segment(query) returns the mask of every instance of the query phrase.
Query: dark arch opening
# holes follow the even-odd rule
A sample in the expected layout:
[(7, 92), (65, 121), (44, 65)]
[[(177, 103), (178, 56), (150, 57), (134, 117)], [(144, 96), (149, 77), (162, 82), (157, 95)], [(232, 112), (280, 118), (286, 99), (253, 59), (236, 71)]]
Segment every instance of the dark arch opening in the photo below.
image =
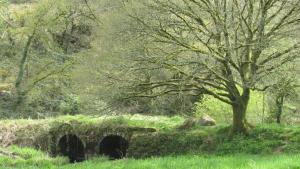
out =
[(124, 138), (120, 136), (114, 135), (109, 135), (111, 136), (106, 136), (100, 143), (99, 149), (99, 153), (102, 155), (108, 156), (111, 160), (121, 159), (125, 157), (126, 156), (126, 152), (128, 148), (129, 145), (127, 140)]
[(69, 135), (64, 135), (59, 141), (59, 152), (61, 155), (69, 157), (70, 163), (81, 162), (85, 160), (85, 155), (83, 142), (75, 135), (67, 134)]

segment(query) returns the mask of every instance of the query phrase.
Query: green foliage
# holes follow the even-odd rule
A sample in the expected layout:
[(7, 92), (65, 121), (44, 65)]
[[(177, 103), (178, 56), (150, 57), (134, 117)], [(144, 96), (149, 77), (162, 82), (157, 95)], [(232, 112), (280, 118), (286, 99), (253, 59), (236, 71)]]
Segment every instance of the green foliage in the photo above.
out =
[[(51, 158), (43, 152), (28, 148), (11, 147), (7, 148), (0, 148), (0, 168), (136, 168), (140, 169), (147, 168), (246, 168), (299, 168), (300, 138), (300, 128), (296, 126), (265, 125), (266, 118), (274, 106), (270, 104), (266, 107), (263, 92), (252, 92), (246, 115), (249, 123), (259, 125), (250, 131), (248, 135), (228, 137), (229, 125), (232, 121), (232, 107), (212, 97), (202, 97), (203, 91), (216, 91), (210, 89), (216, 87), (225, 91), (222, 96), (231, 101), (223, 85), (236, 80), (230, 87), (235, 86), (258, 88), (279, 80), (278, 76), (286, 76), (291, 73), (294, 79), (299, 79), (296, 68), (298, 63), (280, 66), (299, 56), (298, 49), (299, 36), (294, 34), (293, 28), (299, 22), (298, 6), (290, 13), (295, 20), (289, 19), (280, 21), (286, 10), (275, 11), (280, 8), (281, 1), (260, 5), (275, 5), (268, 8), (263, 8), (257, 3), (262, 1), (249, 1), (246, 5), (258, 18), (265, 13), (259, 9), (271, 9), (267, 13), (271, 17), (261, 35), (257, 34), (264, 22), (254, 22), (249, 24), (253, 34), (253, 40), (248, 40), (249, 34), (243, 30), (248, 21), (246, 17), (239, 28), (233, 27), (241, 21), (235, 17), (240, 11), (232, 7), (226, 12), (231, 19), (227, 20), (220, 17), (215, 17), (220, 23), (224, 22), (225, 28), (219, 39), (209, 33), (217, 35), (222, 28), (217, 24), (209, 23), (208, 10), (203, 10), (191, 1), (174, 1), (156, 0), (149, 7), (137, 1), (107, 0), (92, 1), (72, 0), (0, 0), (0, 119), (26, 118), (43, 119), (39, 120), (0, 120), (0, 144), (5, 145), (17, 144), (24, 146), (36, 146), (44, 150), (52, 148), (48, 141), (51, 136), (71, 132), (84, 136), (83, 139), (96, 139), (105, 130), (112, 131), (117, 128), (121, 128), (123, 132), (140, 127), (157, 129), (154, 133), (141, 132), (132, 136), (128, 152), (129, 156), (146, 158), (138, 160), (128, 159), (112, 162), (104, 158), (96, 158), (80, 164), (68, 165), (66, 158)], [(218, 125), (214, 127), (193, 126), (185, 130), (176, 129), (186, 120), (177, 114), (185, 116), (199, 116), (204, 113), (216, 119)], [(297, 122), (296, 116), (299, 112), (298, 99), (287, 99), (283, 110), (284, 122), (290, 124)], [(269, 98), (284, 93), (290, 93), (285, 96), (296, 96), (299, 92), (295, 87), (299, 86), (299, 80), (294, 80), (292, 87), (290, 82), (273, 85)], [(221, 59), (231, 50), (242, 58), (234, 58), (228, 65), (233, 71), (234, 80), (225, 78), (232, 76), (223, 75), (223, 63), (229, 61)], [(246, 61), (255, 57), (251, 54), (263, 55), (256, 60), (259, 73), (251, 76), (252, 71), (248, 71), (254, 61)], [(14, 109), (20, 95), (23, 100), (18, 109)], [(143, 24), (134, 19), (135, 16), (145, 19)], [(291, 47), (291, 51), (283, 52), (283, 57), (275, 56)], [(284, 22), (285, 28), (277, 27), (278, 22)], [(278, 67), (282, 67), (280, 73), (271, 71)], [(226, 35), (230, 36), (230, 42), (223, 42)], [(93, 117), (77, 114), (104, 115)], [(164, 92), (171, 90), (170, 95), (163, 96)], [(221, 1), (233, 5), (234, 1)], [(277, 157), (271, 157), (270, 154), (281, 154)], [(251, 57), (245, 58), (247, 50)], [(194, 102), (198, 102), (193, 113)], [(150, 116), (150, 114), (171, 116)], [(239, 92), (243, 92), (240, 87), (236, 87)], [(165, 156), (154, 158), (147, 158), (152, 156)], [(271, 39), (266, 38), (274, 32)], [(228, 49), (226, 43), (232, 43)], [(142, 113), (149, 116), (133, 114)], [(209, 56), (217, 56), (216, 60)], [(91, 134), (95, 138), (88, 138)], [(241, 5), (244, 1), (236, 3)], [(221, 65), (216, 64), (221, 60)], [(210, 87), (204, 88), (206, 84)]]
[[(85, 3), (78, 1), (56, 1), (43, 0), (41, 1), (31, 1), (27, 4), (10, 4), (1, 8), (1, 31), (2, 33), (0, 45), (1, 47), (0, 54), (4, 56), (4, 60), (1, 59), (1, 69), (10, 70), (8, 74), (4, 77), (2, 72), (1, 81), (5, 80), (9, 83), (15, 86), (8, 91), (12, 93), (12, 99), (4, 101), (3, 105), (10, 105), (1, 107), (0, 118), (23, 118), (25, 117), (38, 118), (46, 117), (50, 115), (65, 114), (75, 114), (79, 113), (78, 97), (71, 91), (71, 79), (68, 74), (71, 70), (77, 59), (79, 53), (91, 47), (93, 20), (87, 16), (90, 11), (85, 8), (81, 8)], [(23, 3), (23, 1), (14, 1), (14, 3)]]
[[(289, 109), (289, 108), (298, 106), (297, 105), (298, 100), (299, 102), (300, 97), (299, 92), (299, 88), (297, 76), (297, 71), (296, 71), (292, 68), (293, 64), (288, 66), (284, 68), (290, 70), (288, 73), (285, 71), (281, 71), (277, 72), (278, 76), (279, 76), (277, 81), (279, 82), (276, 83), (267, 90), (267, 103), (271, 108), (269, 121), (275, 121), (275, 119), (277, 123), (281, 123), (283, 121), (281, 120), (286, 120), (286, 116), (292, 117), (294, 115), (290, 115), (296, 112), (297, 108), (295, 108)], [(292, 119), (288, 119), (290, 124), (294, 121)], [(286, 72), (286, 73), (283, 74), (282, 72)]]
[(67, 95), (66, 99), (62, 102), (60, 104), (60, 112), (64, 113), (62, 114), (67, 114), (74, 115), (79, 113), (79, 106), (80, 102), (78, 97), (76, 95), (70, 94), (72, 95)]
[[(149, 9), (142, 4), (134, 2), (124, 6), (121, 0), (109, 1), (110, 0), (90, 1), (86, 4), (80, 0), (71, 1), (67, 0), (56, 1), (44, 0), (39, 1), (32, 0), (6, 0), (1, 2), (1, 9), (0, 30), (1, 34), (0, 51), (1, 58), (0, 67), (0, 76), (1, 80), (0, 87), (4, 84), (15, 84), (21, 57), (26, 41), (36, 27), (36, 33), (31, 45), (25, 65), (22, 89), (27, 92), (24, 103), (17, 112), (13, 109), (17, 96), (15, 87), (9, 88), (10, 97), (0, 97), (0, 118), (45, 118), (51, 116), (70, 114), (82, 114), (95, 115), (129, 113), (138, 113), (160, 115), (171, 115), (178, 114), (186, 116), (194, 116), (193, 107), (198, 115), (204, 113), (211, 115), (220, 123), (230, 123), (232, 114), (229, 106), (209, 97), (204, 98), (204, 104), (198, 103), (195, 109), (195, 102), (202, 102), (202, 95), (193, 96), (182, 91), (183, 83), (176, 87), (180, 92), (170, 95), (151, 98), (130, 98), (130, 93), (143, 91), (146, 87), (138, 86), (137, 82), (173, 80), (185, 80), (183, 74), (165, 69), (160, 69), (162, 65), (155, 65), (144, 62), (134, 62), (138, 60), (152, 60), (158, 59), (158, 63), (163, 63), (164, 59), (159, 58), (166, 55), (159, 52), (152, 57), (145, 54), (145, 49), (159, 47), (149, 45), (149, 37), (144, 35), (140, 24), (128, 16), (128, 12), (138, 13), (143, 18), (147, 18), (146, 14)], [(252, 94), (248, 108), (247, 119), (252, 123), (259, 123), (265, 120), (267, 109), (263, 112), (262, 94), (258, 92)], [(279, 49), (284, 49), (290, 45), (291, 37), (287, 40), (278, 40), (274, 46), (263, 54), (270, 54)], [(169, 61), (176, 64), (194, 57), (191, 53), (178, 55), (179, 59)], [(171, 54), (178, 49), (172, 46), (158, 45)], [(194, 66), (183, 70), (189, 72), (195, 68), (195, 75), (202, 71), (201, 67)], [(292, 110), (286, 113), (285, 121), (293, 120)], [(293, 113), (297, 108), (294, 102), (293, 106)], [(157, 89), (148, 93), (158, 93)], [(183, 38), (188, 41), (195, 39)], [(269, 78), (264, 81), (271, 81)]]

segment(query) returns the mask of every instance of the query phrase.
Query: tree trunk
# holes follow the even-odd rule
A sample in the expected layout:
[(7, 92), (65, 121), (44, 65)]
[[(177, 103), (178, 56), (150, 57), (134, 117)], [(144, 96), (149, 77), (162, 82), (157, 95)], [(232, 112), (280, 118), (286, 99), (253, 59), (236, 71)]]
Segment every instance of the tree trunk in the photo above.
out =
[(35, 29), (32, 34), (32, 35), (29, 36), (23, 51), (22, 56), (19, 67), (19, 72), (16, 81), (15, 86), (17, 94), (17, 99), (16, 103), (14, 107), (15, 112), (22, 103), (25, 97), (24, 95), (25, 93), (23, 92), (22, 85), (26, 66), (26, 62), (27, 60), (30, 47), (31, 44), (35, 34)]
[(276, 116), (276, 123), (280, 124), (281, 122), (281, 116), (282, 115), (278, 114)]
[(276, 121), (279, 125), (281, 122), (281, 118), (283, 106), (284, 101), (284, 97), (282, 96), (280, 96), (280, 97), (276, 99), (276, 104), (277, 108), (276, 115)]
[(232, 105), (233, 115), (233, 122), (231, 131), (231, 135), (240, 134), (248, 134), (247, 126), (248, 126), (246, 119), (246, 113), (249, 100), (250, 96), (250, 90), (248, 89), (245, 90), (242, 96), (236, 98), (234, 104)]
[(233, 123), (232, 127), (231, 134), (245, 134), (247, 133), (246, 122), (245, 116), (246, 112), (246, 108), (244, 106), (237, 104), (232, 106), (233, 112)]

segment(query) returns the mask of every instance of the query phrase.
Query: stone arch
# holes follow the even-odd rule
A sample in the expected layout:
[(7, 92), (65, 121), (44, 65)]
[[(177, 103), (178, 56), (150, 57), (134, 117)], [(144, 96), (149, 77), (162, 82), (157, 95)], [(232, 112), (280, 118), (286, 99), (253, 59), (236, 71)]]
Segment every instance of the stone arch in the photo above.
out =
[(80, 138), (76, 135), (72, 134), (66, 134), (61, 137), (58, 142), (58, 153), (64, 156), (67, 156), (69, 159), (71, 163), (80, 162), (84, 161), (85, 159), (85, 148), (83, 143)]
[(102, 155), (107, 156), (112, 160), (121, 159), (125, 157), (126, 157), (127, 150), (129, 146), (129, 142), (122, 136), (118, 135), (107, 135), (100, 141), (99, 146), (99, 154)]

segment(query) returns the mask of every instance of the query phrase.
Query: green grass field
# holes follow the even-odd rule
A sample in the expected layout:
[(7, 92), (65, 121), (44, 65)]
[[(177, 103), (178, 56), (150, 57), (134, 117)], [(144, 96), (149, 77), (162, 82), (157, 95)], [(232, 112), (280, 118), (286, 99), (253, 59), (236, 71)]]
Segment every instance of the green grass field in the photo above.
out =
[(215, 156), (193, 156), (185, 155), (187, 156), (167, 157), (155, 158), (151, 159), (139, 160), (132, 160), (132, 159), (117, 161), (98, 161), (96, 160), (80, 164), (74, 165), (69, 165), (62, 167), (58, 167), (56, 168), (73, 169), (80, 169), (84, 168), (89, 169), (99, 168), (122, 169), (299, 169), (300, 167), (300, 160), (299, 162), (300, 155), (288, 156), (289, 155), (271, 156), (259, 156), (243, 155), (225, 156), (221, 157)]
[(220, 156), (212, 155), (188, 155), (170, 156), (150, 158), (140, 159), (126, 159), (111, 161), (103, 157), (95, 157), (81, 163), (69, 164), (67, 158), (61, 157), (52, 158), (43, 152), (28, 148), (20, 148), (16, 146), (13, 146), (5, 149), (0, 147), (0, 168), (3, 169), (300, 169), (300, 154), (254, 155), (245, 154), (225, 155)]
[(96, 158), (85, 162), (74, 164), (67, 164), (66, 159), (61, 158), (57, 159), (50, 159), (39, 157), (33, 159), (27, 160), (10, 160), (0, 157), (1, 169), (300, 169), (300, 154), (296, 155), (270, 155), (266, 156), (254, 155), (244, 155), (222, 156), (196, 156), (188, 155), (172, 157), (164, 157), (144, 159), (137, 160), (133, 159), (126, 159), (115, 161), (110, 161), (104, 158)]

